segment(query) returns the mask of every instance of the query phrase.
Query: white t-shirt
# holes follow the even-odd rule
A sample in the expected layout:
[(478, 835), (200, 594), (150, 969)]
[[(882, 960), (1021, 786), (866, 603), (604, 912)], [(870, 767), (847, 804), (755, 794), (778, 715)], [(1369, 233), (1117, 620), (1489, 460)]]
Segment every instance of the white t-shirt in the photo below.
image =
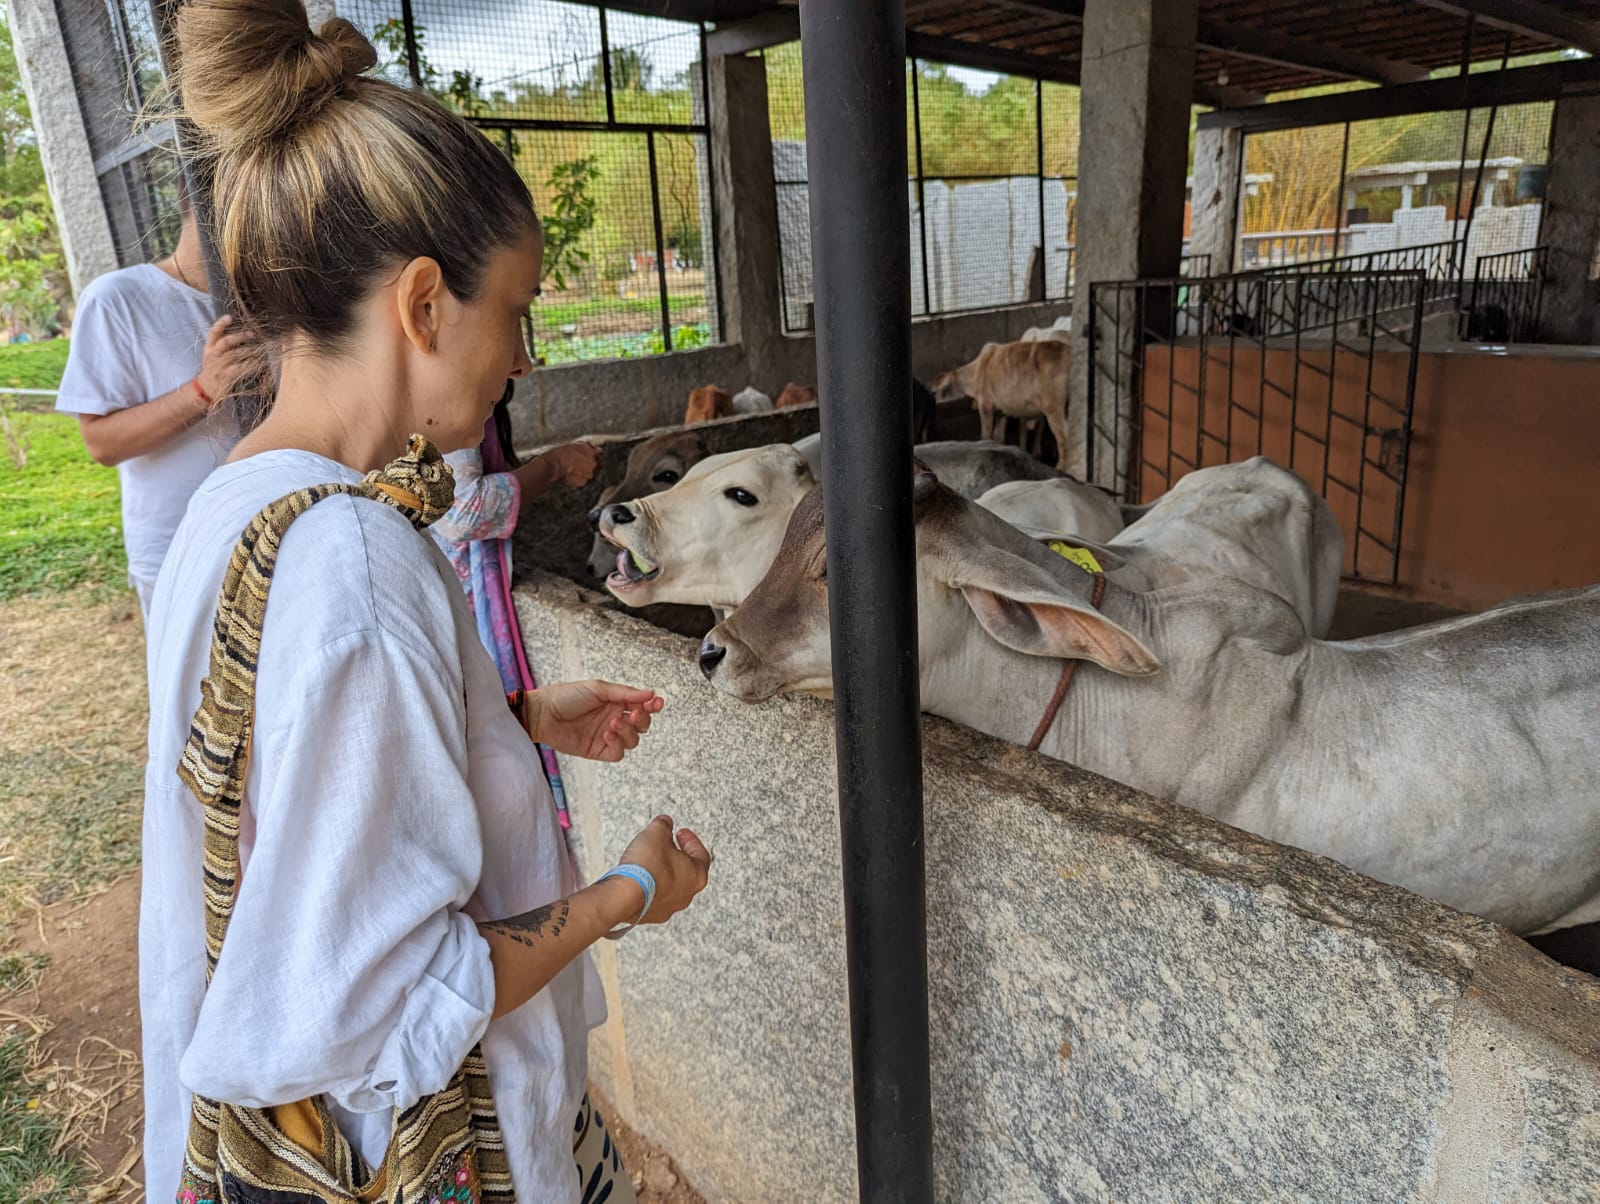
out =
[[(210, 298), (152, 265), (140, 265), (99, 276), (84, 291), (77, 304), (68, 361), (58, 395), (57, 410), (74, 414), (103, 415), (153, 400), (187, 383), (199, 373), (206, 335), (215, 318)], [(154, 583), (173, 534), (195, 489), (225, 457), (238, 438), (220, 415), (194, 425), (157, 451), (124, 461), (119, 466), (125, 546), (132, 580), (147, 586)]]
[(196, 491), (156, 586), (148, 640), (151, 704), (139, 948), (146, 1112), (147, 1199), (172, 1199), (180, 1176), (191, 1092), (260, 1107), (325, 1093), (356, 1148), (376, 1162), (388, 1141), (392, 1110), (440, 1088), (481, 1037), (519, 1201), (564, 1204), (580, 1199), (571, 1136), (585, 1085), (587, 1029), (604, 1018), (604, 995), (586, 954), (522, 1007), (491, 1023), (494, 990), (489, 952), (474, 920), (519, 915), (570, 893), (574, 884), (540, 756), (507, 706), (496, 667), (482, 644), (452, 569), (431, 541), (394, 509), (368, 500), (332, 496), (293, 522), (282, 545), (264, 623), (241, 847), (245, 865), (236, 907), (214, 980), (205, 987), (201, 806), (175, 776), (207, 667), (214, 611), (223, 574), (240, 532), (263, 506), (299, 488), (360, 475), (310, 452), (277, 450), (222, 466)]

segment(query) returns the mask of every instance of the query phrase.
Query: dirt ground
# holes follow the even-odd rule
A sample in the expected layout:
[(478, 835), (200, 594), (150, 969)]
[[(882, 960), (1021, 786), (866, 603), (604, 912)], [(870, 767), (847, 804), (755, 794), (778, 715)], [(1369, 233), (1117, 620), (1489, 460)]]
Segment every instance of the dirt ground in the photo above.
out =
[[(32, 929), (23, 933), (16, 951), (48, 954), (50, 963), (35, 991), (7, 1006), (47, 1020), (50, 1026), (41, 1040), (41, 1052), (64, 1088), (84, 1101), (75, 1119), (73, 1137), (98, 1170), (89, 1198), (101, 1204), (130, 1204), (141, 1199), (139, 1149), (141, 1117), (136, 953), (139, 876), (136, 871), (85, 903), (52, 908), (36, 916)], [(634, 1177), (641, 1204), (704, 1204), (666, 1154), (638, 1137), (602, 1099), (600, 1105)]]

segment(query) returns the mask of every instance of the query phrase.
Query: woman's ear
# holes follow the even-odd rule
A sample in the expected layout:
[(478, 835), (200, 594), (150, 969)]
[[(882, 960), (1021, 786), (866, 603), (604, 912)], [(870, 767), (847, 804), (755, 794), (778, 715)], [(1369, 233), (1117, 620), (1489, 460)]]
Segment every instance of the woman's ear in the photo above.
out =
[(402, 271), (396, 283), (396, 304), (402, 329), (408, 339), (418, 351), (432, 352), (437, 350), (437, 342), (443, 323), (443, 307), (447, 292), (439, 263), (430, 257), (420, 257), (410, 261)]

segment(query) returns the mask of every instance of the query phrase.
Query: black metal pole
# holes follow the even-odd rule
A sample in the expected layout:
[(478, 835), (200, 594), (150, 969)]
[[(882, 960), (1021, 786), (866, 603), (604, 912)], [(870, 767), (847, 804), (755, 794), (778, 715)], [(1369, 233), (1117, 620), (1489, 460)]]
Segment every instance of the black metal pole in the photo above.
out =
[(911, 475), (909, 225), (906, 189), (905, 0), (802, 0), (800, 8), (828, 546), (828, 561), (859, 1192), (863, 1201), (931, 1201), (933, 1197), (920, 717)]
[(646, 134), (647, 155), (651, 190), (652, 214), (659, 296), (660, 316), (665, 351), (670, 352), (674, 349), (664, 255), (665, 248), (659, 190), (658, 166), (654, 131)]
[(405, 43), (407, 70), (413, 87), (420, 89), (423, 85), (420, 54), (417, 42), (417, 29), (413, 7), (413, 0), (401, 0), (403, 32)]

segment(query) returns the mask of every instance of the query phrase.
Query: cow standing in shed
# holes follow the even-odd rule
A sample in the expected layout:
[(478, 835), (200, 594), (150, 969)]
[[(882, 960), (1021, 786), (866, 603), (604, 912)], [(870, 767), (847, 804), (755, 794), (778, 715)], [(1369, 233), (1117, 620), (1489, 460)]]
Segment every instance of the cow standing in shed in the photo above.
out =
[(730, 417), (734, 414), (732, 394), (718, 386), (702, 386), (691, 391), (685, 413), (684, 424), (691, 425), (719, 418)]
[(1048, 423), (1057, 447), (1057, 467), (1066, 470), (1068, 449), (1066, 417), (1071, 350), (1068, 344), (1052, 338), (1033, 341), (986, 344), (975, 360), (941, 375), (934, 383), (934, 396), (941, 402), (969, 397), (978, 409), (983, 440), (993, 439), (999, 414), (1027, 421), (1042, 418)]

